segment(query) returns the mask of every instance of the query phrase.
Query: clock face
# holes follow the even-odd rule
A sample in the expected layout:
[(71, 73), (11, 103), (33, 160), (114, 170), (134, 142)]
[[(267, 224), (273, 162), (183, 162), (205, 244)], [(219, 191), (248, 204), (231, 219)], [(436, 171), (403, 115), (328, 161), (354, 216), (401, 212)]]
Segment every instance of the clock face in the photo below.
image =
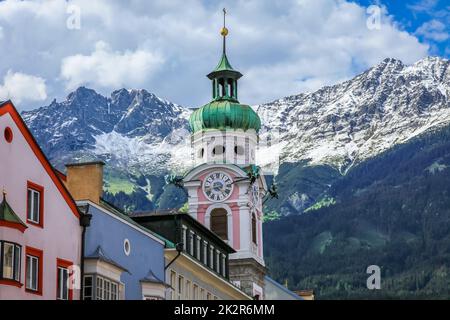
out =
[(232, 180), (230, 176), (223, 172), (213, 172), (208, 174), (205, 179), (203, 185), (203, 190), (205, 195), (208, 199), (216, 202), (225, 200), (231, 195), (233, 188)]

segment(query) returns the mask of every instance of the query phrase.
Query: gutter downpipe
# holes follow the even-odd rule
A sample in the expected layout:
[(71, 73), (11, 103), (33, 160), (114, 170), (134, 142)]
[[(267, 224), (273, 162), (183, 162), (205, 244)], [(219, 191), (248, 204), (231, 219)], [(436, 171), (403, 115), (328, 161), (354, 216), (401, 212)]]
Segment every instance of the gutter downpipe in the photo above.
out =
[(83, 300), (84, 284), (84, 268), (85, 262), (84, 264), (85, 250), (85, 240), (86, 228), (90, 226), (90, 222), (93, 214), (89, 214), (89, 204), (86, 210), (86, 211), (86, 212), (82, 214), (80, 221), (80, 225), (83, 227), (81, 239), (81, 253), (80, 274), (81, 272), (80, 279), (80, 300)]

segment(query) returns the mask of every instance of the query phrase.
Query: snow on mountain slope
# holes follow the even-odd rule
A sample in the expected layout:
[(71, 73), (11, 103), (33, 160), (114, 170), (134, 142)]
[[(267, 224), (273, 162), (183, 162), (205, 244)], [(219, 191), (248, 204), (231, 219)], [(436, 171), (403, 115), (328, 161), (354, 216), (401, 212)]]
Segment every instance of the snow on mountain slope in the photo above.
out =
[(311, 164), (330, 164), (344, 173), (355, 163), (374, 156), (425, 131), (450, 123), (450, 75), (449, 60), (432, 57), (428, 57), (410, 66), (404, 66), (400, 60), (386, 59), (378, 65), (348, 81), (333, 86), (325, 87), (313, 93), (308, 93), (284, 98), (256, 107), (267, 130), (278, 129), (281, 135), (281, 140), (288, 141), (282, 152), (282, 161), (296, 161), (302, 159), (309, 160)]
[[(313, 92), (287, 97), (255, 107), (261, 118), (265, 130), (279, 132), (279, 143), (259, 152), (259, 162), (264, 165), (278, 163), (278, 152), (281, 152), (281, 161), (309, 160), (311, 164), (330, 164), (344, 174), (353, 164), (376, 155), (425, 131), (450, 123), (450, 75), (449, 60), (430, 56), (408, 67), (394, 59), (386, 59), (376, 66), (348, 81)], [(114, 169), (150, 174), (172, 169), (182, 172), (192, 164), (189, 160), (191, 154), (188, 127), (188, 120), (191, 110), (164, 100), (144, 90), (116, 90), (109, 97), (105, 97), (90, 89), (80, 87), (61, 102), (54, 101), (48, 106), (22, 113), (24, 118), (51, 161), (60, 168), (66, 162), (96, 158), (103, 158)], [(263, 142), (266, 134), (261, 134)]]

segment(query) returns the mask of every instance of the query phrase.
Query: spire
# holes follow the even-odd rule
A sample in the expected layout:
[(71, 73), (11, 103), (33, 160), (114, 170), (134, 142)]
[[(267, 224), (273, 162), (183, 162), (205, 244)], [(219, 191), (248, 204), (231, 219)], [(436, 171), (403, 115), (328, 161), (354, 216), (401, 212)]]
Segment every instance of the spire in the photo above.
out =
[(210, 73), (206, 76), (212, 81), (213, 89), (212, 91), (214, 100), (223, 99), (230, 99), (237, 102), (237, 80), (243, 75), (238, 71), (234, 70), (229, 61), (226, 54), (226, 38), (229, 32), (226, 26), (226, 16), (227, 12), (225, 8), (223, 10), (223, 26), (221, 29), (220, 33), (223, 38), (223, 47), (221, 59), (215, 69)]
[(223, 8), (223, 28), (221, 30), (221, 34), (223, 37), (223, 54), (225, 57), (226, 53), (226, 36), (227, 36), (229, 31), (228, 30), (226, 27), (226, 17), (227, 11), (226, 13), (226, 8)]

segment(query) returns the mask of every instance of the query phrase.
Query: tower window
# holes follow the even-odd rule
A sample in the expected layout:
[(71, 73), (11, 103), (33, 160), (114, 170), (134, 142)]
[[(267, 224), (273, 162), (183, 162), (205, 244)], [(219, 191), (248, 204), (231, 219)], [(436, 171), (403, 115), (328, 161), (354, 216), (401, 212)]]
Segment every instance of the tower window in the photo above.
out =
[(257, 222), (255, 214), (253, 212), (252, 217), (252, 240), (254, 244), (257, 244)]
[(235, 146), (234, 149), (235, 154), (239, 155), (243, 155), (244, 153), (244, 148), (241, 146)]
[(211, 221), (211, 231), (212, 231), (217, 234), (220, 238), (224, 240), (228, 240), (228, 232), (227, 215), (227, 211), (222, 208), (212, 209), (210, 221)]
[(203, 158), (204, 156), (204, 148), (201, 148), (198, 153), (198, 158)]
[(213, 149), (213, 154), (215, 155), (219, 155), (225, 153), (225, 147), (220, 145), (216, 146)]

